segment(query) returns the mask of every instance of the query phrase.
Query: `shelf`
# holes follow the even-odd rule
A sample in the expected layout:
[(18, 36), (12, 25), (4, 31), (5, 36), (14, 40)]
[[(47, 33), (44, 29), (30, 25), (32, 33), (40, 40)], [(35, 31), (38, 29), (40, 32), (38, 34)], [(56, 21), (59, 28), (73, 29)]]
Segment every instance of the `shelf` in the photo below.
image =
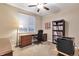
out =
[(59, 31), (59, 32), (64, 30), (52, 30), (55, 31)]
[(62, 36), (60, 35), (52, 35), (55, 36)]
[(52, 35), (55, 36), (59, 36), (57, 35)]
[(52, 36), (53, 42), (56, 42), (57, 38), (64, 36), (65, 36), (65, 21), (63, 20), (59, 20), (57, 21), (53, 21), (52, 24), (52, 28), (53, 26), (52, 31)]
[(59, 25), (52, 25), (55, 26), (62, 26), (63, 24)]

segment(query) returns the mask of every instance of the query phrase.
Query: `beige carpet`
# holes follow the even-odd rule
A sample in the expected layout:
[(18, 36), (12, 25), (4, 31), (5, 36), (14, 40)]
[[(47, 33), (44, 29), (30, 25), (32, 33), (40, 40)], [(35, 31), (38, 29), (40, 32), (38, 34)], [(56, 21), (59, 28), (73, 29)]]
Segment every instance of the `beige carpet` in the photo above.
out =
[(13, 55), (16, 56), (57, 56), (57, 53), (55, 45), (49, 42), (44, 42), (41, 44), (34, 44), (21, 48), (17, 47), (19, 48), (14, 48), (13, 51), (14, 49)]
[(18, 48), (14, 48), (14, 50), (13, 55), (16, 56), (56, 56), (57, 54), (57, 52), (55, 50), (55, 45), (51, 44), (53, 43), (45, 42), (41, 43), (43, 44), (34, 44), (27, 46), (23, 48), (19, 48), (18, 46)]

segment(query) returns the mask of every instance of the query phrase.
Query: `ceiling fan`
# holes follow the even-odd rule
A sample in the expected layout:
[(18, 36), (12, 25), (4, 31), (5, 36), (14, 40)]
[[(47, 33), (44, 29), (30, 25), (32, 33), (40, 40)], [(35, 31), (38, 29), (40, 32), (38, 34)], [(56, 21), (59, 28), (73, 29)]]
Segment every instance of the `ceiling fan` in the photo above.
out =
[(28, 7), (37, 7), (38, 8), (37, 11), (38, 13), (40, 11), (40, 7), (42, 7), (46, 10), (49, 10), (49, 8), (45, 6), (47, 3), (41, 3), (43, 4), (38, 3), (35, 5), (28, 5)]

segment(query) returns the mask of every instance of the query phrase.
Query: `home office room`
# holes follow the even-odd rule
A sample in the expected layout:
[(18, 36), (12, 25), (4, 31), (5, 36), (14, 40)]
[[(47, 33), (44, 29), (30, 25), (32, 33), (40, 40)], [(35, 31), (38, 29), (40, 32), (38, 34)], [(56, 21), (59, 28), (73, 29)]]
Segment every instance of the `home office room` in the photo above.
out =
[(79, 3), (0, 3), (0, 25), (1, 23), (0, 28), (1, 26), (0, 33), (0, 56), (78, 56), (79, 54), (79, 43), (78, 36), (79, 38), (78, 32), (79, 28), (78, 27), (79, 19), (78, 21), (79, 17)]

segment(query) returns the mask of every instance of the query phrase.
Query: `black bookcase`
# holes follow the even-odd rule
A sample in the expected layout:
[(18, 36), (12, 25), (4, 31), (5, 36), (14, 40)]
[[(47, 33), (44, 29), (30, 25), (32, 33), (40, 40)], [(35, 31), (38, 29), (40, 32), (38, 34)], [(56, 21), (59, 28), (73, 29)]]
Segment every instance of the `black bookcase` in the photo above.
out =
[(52, 21), (52, 42), (55, 43), (56, 43), (57, 38), (65, 36), (65, 22), (62, 18), (62, 20)]

